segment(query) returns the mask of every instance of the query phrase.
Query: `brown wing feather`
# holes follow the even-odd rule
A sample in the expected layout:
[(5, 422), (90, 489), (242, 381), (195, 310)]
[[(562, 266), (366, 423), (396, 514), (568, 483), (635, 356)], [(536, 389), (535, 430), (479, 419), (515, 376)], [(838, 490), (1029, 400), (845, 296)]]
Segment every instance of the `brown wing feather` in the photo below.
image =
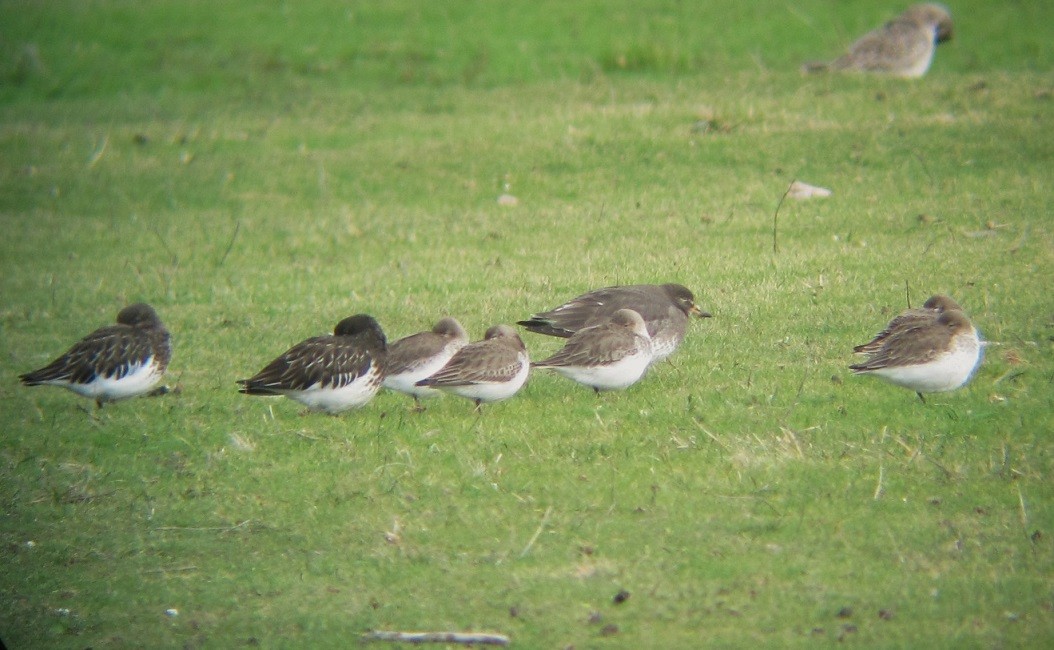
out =
[(418, 385), (445, 386), (458, 386), (507, 381), (513, 378), (522, 368), (522, 362), (518, 351), (499, 341), (495, 340), (476, 343), (463, 348), (436, 374), (418, 383)]
[(541, 334), (568, 338), (578, 331), (608, 317), (618, 309), (628, 307), (637, 310), (650, 325), (650, 320), (655, 317), (655, 294), (651, 293), (656, 288), (651, 285), (630, 285), (601, 288), (581, 295), (551, 310), (533, 315), (531, 319), (517, 322), (530, 331)]
[(916, 327), (935, 320), (939, 315), (939, 311), (928, 309), (912, 309), (901, 313), (892, 319), (886, 327), (867, 343), (853, 347), (853, 351), (857, 353), (871, 353), (879, 350), (887, 339), (896, 332), (907, 327)]
[[(96, 330), (77, 343), (64, 354), (43, 368), (20, 376), (20, 380), (29, 386), (49, 381), (65, 381), (82, 384), (91, 383), (97, 376), (123, 378), (132, 365), (143, 364), (154, 354), (151, 331), (122, 325), (113, 325)], [(167, 355), (163, 353), (161, 361), (167, 365)], [(167, 343), (167, 333), (164, 333), (164, 342)]]
[(421, 359), (429, 358), (438, 354), (450, 343), (450, 339), (432, 332), (421, 332), (406, 337), (395, 342), (389, 348), (386, 360), (386, 370), (390, 375), (399, 374), (413, 369), (420, 365)]
[(642, 340), (632, 332), (620, 326), (600, 326), (580, 331), (560, 350), (547, 359), (533, 364), (536, 367), (567, 366), (589, 366), (602, 365), (618, 361), (627, 356), (639, 352)]
[(339, 388), (349, 384), (368, 373), (375, 361), (370, 351), (349, 344), (338, 337), (325, 336), (308, 339), (292, 348), (274, 360), (250, 379), (238, 381), (243, 387), (242, 392), (253, 394), (268, 394), (278, 390), (303, 390), (320, 383), (323, 387)]
[(887, 338), (883, 345), (863, 363), (851, 365), (850, 369), (857, 371), (875, 370), (890, 367), (920, 364), (933, 360), (947, 344), (950, 333), (946, 327), (933, 323), (929, 323), (902, 328)]

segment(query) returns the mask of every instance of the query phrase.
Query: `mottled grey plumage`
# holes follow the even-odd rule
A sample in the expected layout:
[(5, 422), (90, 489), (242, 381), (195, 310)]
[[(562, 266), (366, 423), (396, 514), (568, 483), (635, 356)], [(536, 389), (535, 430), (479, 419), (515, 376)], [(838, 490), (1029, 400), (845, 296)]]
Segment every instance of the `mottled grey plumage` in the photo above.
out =
[(449, 316), (440, 320), (430, 331), (413, 334), (398, 340), (389, 346), (386, 362), (386, 375), (384, 381), (384, 387), (411, 395), (415, 401), (438, 394), (438, 390), (425, 386), (416, 386), (417, 382), (430, 376), (439, 371), (453, 356), (459, 350), (469, 342), (467, 333), (457, 320)]
[(367, 404), (379, 389), (383, 380), (383, 367), (387, 348), (385, 336), (376, 320), (364, 313), (344, 319), (338, 323), (332, 336), (312, 337), (292, 347), (251, 378), (236, 382), (241, 385), (239, 392), (251, 395), (282, 395), (295, 400), (314, 410), (321, 410), (333, 414)]
[(635, 383), (642, 377), (652, 360), (653, 348), (644, 320), (638, 313), (630, 309), (619, 309), (607, 321), (579, 330), (569, 338), (563, 348), (545, 360), (530, 364), (535, 368), (549, 368), (579, 383), (592, 387), (595, 391), (623, 389)]
[(457, 351), (447, 364), (434, 375), (416, 382), (417, 386), (437, 388), (473, 400), (478, 408), (482, 402), (491, 402), (510, 398), (524, 385), (529, 372), (529, 359), (525, 345), (515, 330), (507, 325), (496, 325), (487, 330), (484, 340), (468, 344)]
[(909, 78), (921, 77), (928, 71), (937, 45), (953, 37), (953, 25), (949, 9), (943, 5), (934, 3), (912, 5), (900, 15), (878, 28), (866, 34), (852, 44), (844, 55), (829, 63), (809, 62), (802, 68), (807, 72), (829, 70), (877, 73)]
[(694, 296), (690, 290), (679, 284), (633, 285), (607, 287), (583, 294), (554, 309), (533, 315), (530, 319), (517, 322), (531, 332), (567, 338), (582, 329), (607, 320), (619, 309), (630, 309), (637, 312), (645, 321), (653, 346), (653, 359), (658, 360), (666, 358), (677, 348), (684, 339), (690, 314), (700, 317), (710, 317), (710, 313), (702, 311), (696, 304)]
[(150, 391), (162, 377), (171, 358), (170, 336), (153, 308), (142, 302), (125, 307), (118, 313), (116, 325), (100, 328), (82, 339), (61, 356), (43, 368), (21, 375), (19, 380), (27, 386), (52, 385), (63, 387), (83, 396), (94, 399), (99, 407), (108, 402), (144, 394)]

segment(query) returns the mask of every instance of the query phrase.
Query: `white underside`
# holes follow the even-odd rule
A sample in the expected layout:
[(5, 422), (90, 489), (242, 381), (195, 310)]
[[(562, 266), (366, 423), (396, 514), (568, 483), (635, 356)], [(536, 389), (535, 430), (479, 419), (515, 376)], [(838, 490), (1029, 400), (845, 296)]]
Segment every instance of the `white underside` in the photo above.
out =
[(956, 389), (964, 385), (969, 379), (981, 361), (981, 345), (975, 334), (973, 337), (961, 336), (957, 339), (957, 344), (954, 350), (931, 362), (922, 364), (867, 371), (894, 384), (922, 393), (942, 392)]
[(306, 389), (297, 391), (275, 391), (306, 406), (310, 409), (334, 414), (363, 406), (369, 402), (379, 390), (380, 384), (374, 381), (377, 373), (376, 369), (372, 368), (370, 372), (366, 375), (357, 379), (349, 385), (339, 388), (326, 387), (322, 388), (320, 384), (316, 384)]
[(386, 377), (383, 384), (386, 388), (421, 398), (430, 398), (440, 394), (439, 390), (426, 386), (415, 386), (416, 382), (430, 377), (443, 368), (456, 352), (457, 348), (448, 345), (448, 351), (414, 370)]
[(494, 402), (503, 400), (513, 396), (525, 383), (529, 373), (529, 362), (526, 355), (520, 354), (521, 369), (510, 381), (502, 382), (481, 383), (459, 386), (443, 386), (442, 390), (469, 399), (484, 402)]
[(643, 375), (651, 363), (653, 357), (649, 354), (643, 353), (626, 357), (610, 365), (587, 367), (580, 366), (570, 367), (551, 367), (550, 369), (576, 382), (602, 391), (625, 389), (638, 381)]
[(919, 78), (925, 75), (931, 65), (934, 52), (932, 47), (927, 56), (922, 57), (910, 67), (902, 70), (898, 72), (898, 76), (905, 78)]
[(70, 390), (79, 395), (102, 402), (110, 402), (137, 396), (147, 393), (159, 382), (163, 374), (158, 372), (151, 356), (144, 364), (136, 364), (120, 379), (98, 376), (91, 382), (86, 384), (74, 383), (63, 380), (41, 382), (45, 385), (59, 386)]

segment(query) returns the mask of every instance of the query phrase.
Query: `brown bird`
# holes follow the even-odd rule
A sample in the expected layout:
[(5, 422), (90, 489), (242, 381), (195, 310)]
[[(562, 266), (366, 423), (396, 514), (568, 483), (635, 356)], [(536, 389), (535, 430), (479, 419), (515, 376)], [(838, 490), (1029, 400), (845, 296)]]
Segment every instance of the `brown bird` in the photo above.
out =
[(893, 384), (914, 390), (924, 403), (923, 393), (950, 391), (966, 384), (981, 361), (982, 344), (976, 330), (965, 315), (959, 309), (942, 312), (933, 320), (904, 322), (886, 336), (879, 347), (871, 352), (866, 361), (849, 366), (856, 374), (872, 374)]
[(153, 308), (142, 302), (125, 307), (118, 313), (115, 325), (100, 328), (79, 341), (64, 354), (43, 368), (21, 375), (19, 380), (27, 386), (48, 385), (63, 387), (77, 394), (94, 400), (100, 409), (104, 403), (146, 394), (159, 382), (165, 371), (171, 357), (170, 336)]
[(525, 384), (530, 368), (527, 350), (522, 340), (512, 327), (503, 324), (494, 326), (487, 330), (484, 340), (468, 344), (457, 351), (447, 364), (432, 376), (415, 382), (418, 387), (429, 387), (447, 391), (474, 401), (478, 410), (481, 403), (504, 400), (514, 395)]
[(853, 43), (844, 55), (830, 63), (816, 62), (807, 63), (802, 67), (804, 72), (814, 72), (827, 70), (877, 73), (906, 78), (919, 78), (927, 72), (931, 64), (937, 44), (950, 40), (953, 35), (953, 22), (948, 8), (943, 5), (934, 3), (925, 3), (911, 6), (901, 14), (882, 26), (866, 34)]
[(349, 409), (363, 406), (370, 401), (382, 385), (384, 364), (387, 347), (385, 336), (376, 320), (371, 316), (360, 314), (339, 321), (332, 336), (312, 337), (294, 346), (271, 362), (252, 378), (238, 381), (241, 386), (239, 392), (250, 395), (282, 395), (301, 403), (310, 409), (336, 414)]
[(854, 347), (854, 352), (866, 354), (876, 352), (890, 335), (895, 332), (917, 324), (925, 324), (936, 320), (943, 311), (961, 310), (961, 306), (951, 298), (945, 295), (935, 294), (928, 299), (921, 308), (908, 309), (892, 319), (886, 327), (873, 338), (870, 342)]
[(386, 364), (386, 376), (383, 384), (387, 388), (411, 395), (414, 399), (415, 403), (419, 405), (419, 399), (431, 397), (439, 394), (439, 390), (426, 386), (416, 386), (417, 382), (436, 373), (463, 347), (469, 343), (468, 334), (457, 320), (447, 316), (438, 322), (430, 331), (413, 334), (398, 340), (389, 346)]

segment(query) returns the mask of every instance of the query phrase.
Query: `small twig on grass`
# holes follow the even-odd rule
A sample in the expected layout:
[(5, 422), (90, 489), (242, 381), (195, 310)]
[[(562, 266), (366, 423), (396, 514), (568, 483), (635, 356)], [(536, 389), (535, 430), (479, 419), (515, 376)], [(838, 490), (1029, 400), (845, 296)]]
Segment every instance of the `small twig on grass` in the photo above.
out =
[(779, 201), (776, 207), (773, 218), (773, 252), (774, 254), (778, 253), (777, 228), (778, 215), (782, 205), (789, 194), (794, 184), (793, 178)]
[(246, 526), (252, 522), (250, 518), (232, 526), (200, 527), (188, 527), (168, 526), (155, 528), (156, 531), (193, 531), (197, 532), (206, 531), (211, 531), (230, 532)]
[(478, 644), (483, 645), (507, 646), (510, 642), (509, 637), (503, 634), (484, 632), (469, 632), (465, 633), (457, 632), (410, 632), (388, 631), (372, 631), (363, 635), (363, 641), (383, 641), (413, 643), (454, 643), (470, 645)]
[(552, 511), (552, 506), (548, 506), (546, 511), (538, 527), (520, 554), (521, 559), (527, 555), (535, 543), (537, 539), (543, 531)]
[(108, 133), (104, 137), (102, 142), (90, 158), (88, 162), (88, 168), (94, 167), (102, 158), (108, 146)]
[(693, 421), (701, 431), (703, 431), (711, 440), (717, 444), (727, 452), (731, 451), (728, 445), (719, 439), (715, 434), (710, 431), (697, 419), (693, 417)]
[(1021, 522), (1026, 534), (1028, 534), (1028, 515), (1024, 498), (1020, 486), (1017, 486), (1017, 490), (1019, 499), (1020, 512)]
[(873, 499), (876, 500), (880, 499), (884, 493), (884, 464), (880, 462), (877, 484), (873, 495)]
[(911, 309), (911, 301), (910, 288), (909, 281), (905, 279), (905, 292), (907, 307), (909, 309)]
[(225, 250), (217, 264), (217, 268), (222, 267), (232, 250), (240, 230), (241, 221), (239, 219), (236, 223), (229, 241)]
[(199, 567), (191, 565), (189, 566), (171, 568), (161, 568), (145, 571), (145, 573), (152, 574), (163, 574), (181, 572), (190, 572), (199, 570)]

